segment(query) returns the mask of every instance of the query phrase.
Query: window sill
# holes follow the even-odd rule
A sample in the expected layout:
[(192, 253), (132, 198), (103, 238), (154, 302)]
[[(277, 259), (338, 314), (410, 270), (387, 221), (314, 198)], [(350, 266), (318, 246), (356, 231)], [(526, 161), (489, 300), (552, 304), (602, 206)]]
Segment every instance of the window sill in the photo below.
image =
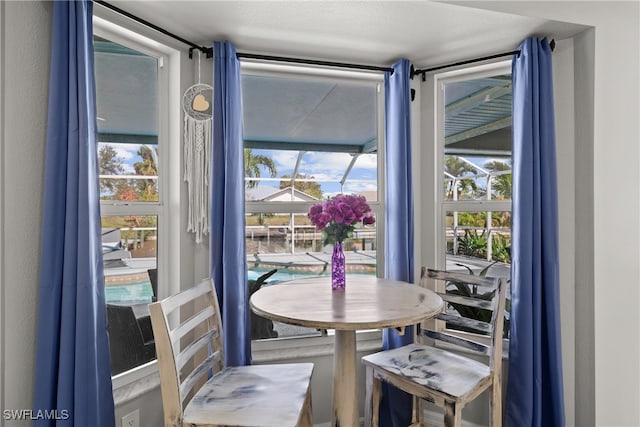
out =
[(114, 403), (117, 406), (131, 401), (160, 386), (160, 378), (156, 360), (135, 368), (112, 377), (112, 383)]

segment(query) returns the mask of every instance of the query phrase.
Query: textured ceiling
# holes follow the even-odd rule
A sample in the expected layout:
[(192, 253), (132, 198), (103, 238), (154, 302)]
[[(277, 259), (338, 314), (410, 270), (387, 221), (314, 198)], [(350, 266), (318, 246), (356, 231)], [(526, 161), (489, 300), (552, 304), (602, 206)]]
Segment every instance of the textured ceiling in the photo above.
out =
[[(114, 5), (198, 44), (210, 45), (212, 40), (231, 40), (239, 51), (381, 65), (388, 65), (403, 57), (409, 58), (418, 67), (436, 65), (513, 49), (528, 35), (543, 35), (561, 39), (571, 36), (585, 28), (577, 25), (429, 1), (157, 1), (140, 0), (136, 1), (109, 1)], [(95, 9), (104, 8), (96, 3)]]

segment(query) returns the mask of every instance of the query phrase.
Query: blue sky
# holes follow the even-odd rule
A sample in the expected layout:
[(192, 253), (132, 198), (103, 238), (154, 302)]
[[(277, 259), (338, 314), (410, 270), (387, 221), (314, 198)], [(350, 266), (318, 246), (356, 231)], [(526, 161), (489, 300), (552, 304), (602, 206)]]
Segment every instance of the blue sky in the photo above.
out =
[[(314, 177), (321, 186), (324, 195), (333, 195), (340, 192), (340, 182), (351, 161), (352, 155), (345, 153), (317, 152), (307, 152), (303, 157), (299, 167), (299, 173)], [(377, 154), (367, 154), (360, 156), (349, 174), (344, 190), (349, 193), (357, 193), (363, 191), (377, 190)], [(261, 154), (272, 158), (276, 166), (278, 178), (284, 175), (291, 175), (297, 161), (298, 151), (266, 150), (253, 149), (255, 155)], [(260, 183), (261, 187), (279, 188), (279, 181), (264, 181)], [(269, 177), (268, 171), (263, 170), (261, 177)], [(257, 191), (260, 195), (264, 195), (267, 189), (262, 189)]]

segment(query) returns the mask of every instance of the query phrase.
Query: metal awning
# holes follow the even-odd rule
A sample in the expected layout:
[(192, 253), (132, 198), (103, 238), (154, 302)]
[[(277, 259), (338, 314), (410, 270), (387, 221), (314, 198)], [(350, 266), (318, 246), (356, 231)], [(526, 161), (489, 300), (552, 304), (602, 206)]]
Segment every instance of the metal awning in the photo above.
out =
[(359, 153), (375, 152), (377, 148), (377, 90), (376, 83), (362, 84), (319, 79), (313, 80), (264, 76), (242, 75), (242, 86), (245, 146), (249, 148), (309, 151), (325, 151)]
[(96, 94), (97, 104), (97, 122), (100, 142), (107, 142), (145, 144), (157, 144), (158, 128), (158, 68), (157, 59), (109, 41), (94, 36)]
[(512, 94), (512, 81), (510, 75), (470, 80), (452, 83), (445, 86), (445, 154), (467, 154), (490, 155), (508, 154), (511, 150)]

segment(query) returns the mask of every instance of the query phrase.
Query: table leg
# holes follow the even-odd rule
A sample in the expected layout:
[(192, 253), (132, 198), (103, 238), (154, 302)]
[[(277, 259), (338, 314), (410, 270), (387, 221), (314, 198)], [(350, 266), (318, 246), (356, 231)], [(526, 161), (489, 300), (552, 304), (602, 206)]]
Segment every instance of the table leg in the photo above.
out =
[(333, 389), (333, 404), (332, 427), (352, 427), (359, 426), (359, 415), (356, 379), (357, 370), (356, 335), (355, 331), (345, 331), (335, 330), (334, 368)]

